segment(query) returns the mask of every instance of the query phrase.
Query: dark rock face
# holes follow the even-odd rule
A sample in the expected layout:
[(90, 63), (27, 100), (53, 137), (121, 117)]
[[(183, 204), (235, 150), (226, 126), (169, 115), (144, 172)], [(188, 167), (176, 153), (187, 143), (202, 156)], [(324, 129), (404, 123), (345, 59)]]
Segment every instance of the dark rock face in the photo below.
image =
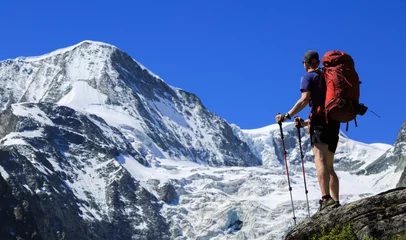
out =
[(158, 193), (160, 198), (163, 201), (168, 204), (174, 204), (178, 202), (178, 196), (175, 189), (173, 185), (167, 182), (162, 185), (164, 186), (159, 187), (157, 190)]
[(401, 176), (397, 185), (397, 187), (406, 187), (406, 166)]
[(367, 174), (375, 174), (383, 171), (387, 169), (391, 166), (396, 166), (396, 171), (402, 171), (406, 166), (406, 120), (402, 126), (398, 134), (397, 140), (395, 142), (393, 147), (391, 148), (383, 155), (365, 169)]
[[(11, 187), (7, 183), (4, 178), (0, 176), (0, 224), (1, 228), (0, 235), (0, 239), (8, 240), (15, 239), (32, 239), (39, 240), (44, 239), (39, 235), (39, 231), (31, 211), (30, 210), (30, 204), (28, 200), (29, 199), (25, 199), (20, 196), (17, 197), (13, 195)], [(5, 153), (0, 151), (1, 157), (7, 157)]]
[(300, 223), (285, 235), (285, 239), (289, 240), (298, 239), (311, 239), (313, 235), (321, 233), (322, 226), (325, 226), (326, 233), (337, 226), (342, 226), (351, 223), (354, 232), (358, 239), (365, 239), (368, 237), (374, 237), (377, 239), (384, 239), (387, 237), (391, 237), (397, 234), (406, 232), (406, 188), (398, 188), (370, 197), (359, 200), (345, 205), (335, 209), (328, 209), (316, 214)]
[[(0, 191), (4, 194), (0, 195), (0, 223), (1, 239), (14, 239), (18, 236), (22, 239), (135, 239), (169, 239), (169, 227), (164, 216), (160, 214), (162, 203), (153, 195), (141, 186), (118, 161), (125, 156), (127, 161), (137, 161), (141, 164), (147, 162), (129, 144), (118, 130), (109, 126), (101, 119), (93, 115), (81, 114), (69, 108), (48, 103), (13, 105), (13, 110), (7, 112), (15, 117), (2, 115), (14, 121), (13, 127), (8, 128), (14, 135), (7, 135), (0, 147), (0, 165), (8, 174), (7, 179), (0, 178)], [(30, 112), (30, 117), (25, 117), (24, 111)], [(12, 112), (18, 111), (21, 115), (16, 115)]]

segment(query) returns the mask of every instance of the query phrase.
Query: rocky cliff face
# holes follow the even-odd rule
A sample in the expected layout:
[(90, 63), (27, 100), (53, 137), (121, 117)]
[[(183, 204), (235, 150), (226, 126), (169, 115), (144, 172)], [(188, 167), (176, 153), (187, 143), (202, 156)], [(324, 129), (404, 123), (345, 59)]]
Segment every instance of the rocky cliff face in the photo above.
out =
[(403, 171), (406, 166), (406, 122), (404, 122), (399, 132), (396, 140), (393, 147), (392, 147), (384, 154), (371, 164), (365, 169), (366, 174), (373, 174), (387, 170), (389, 168), (393, 167), (396, 172)]
[(365, 239), (373, 237), (376, 239), (386, 239), (394, 236), (398, 234), (406, 234), (406, 228), (406, 157), (406, 121), (399, 132), (398, 137), (393, 147), (389, 148), (383, 155), (363, 169), (358, 170), (358, 175), (372, 176), (375, 174), (382, 174), (375, 180), (384, 184), (395, 181), (397, 188), (386, 191), (371, 197), (365, 197), (360, 200), (352, 202), (336, 209), (328, 209), (322, 212), (314, 215), (310, 218), (305, 220), (288, 232), (285, 237), (287, 239), (310, 239), (315, 235), (321, 236), (323, 225), (325, 229), (326, 234), (336, 228), (335, 234), (338, 234), (337, 230), (346, 226), (351, 225), (351, 231), (346, 232), (351, 234), (357, 239)]
[(3, 193), (0, 200), (3, 206), (1, 210), (3, 214), (1, 229), (2, 239), (14, 239), (18, 237), (25, 239), (130, 239), (134, 237), (141, 239), (169, 239), (169, 229), (165, 218), (160, 213), (163, 204), (139, 183), (119, 162), (131, 161), (139, 165), (146, 164), (145, 159), (136, 152), (120, 132), (109, 126), (97, 116), (78, 113), (67, 107), (47, 103), (31, 104), (12, 105), (12, 109), (3, 112), (2, 118), (11, 120), (6, 131), (4, 127), (1, 132), (3, 137), (0, 147), (0, 163), (2, 172), (1, 187)]
[[(331, 232), (333, 228), (338, 228), (337, 234), (344, 227), (350, 224), (351, 230), (347, 232), (347, 239), (367, 239), (371, 238), (378, 239), (390, 239), (398, 234), (402, 234), (406, 233), (406, 188), (399, 188), (357, 201), (348, 204), (334, 209), (330, 208), (316, 214), (302, 222), (285, 235), (286, 240), (312, 239), (313, 236), (321, 237), (323, 226), (326, 234)], [(351, 234), (355, 238), (350, 238)]]
[(406, 166), (401, 176), (397, 185), (397, 187), (406, 187)]

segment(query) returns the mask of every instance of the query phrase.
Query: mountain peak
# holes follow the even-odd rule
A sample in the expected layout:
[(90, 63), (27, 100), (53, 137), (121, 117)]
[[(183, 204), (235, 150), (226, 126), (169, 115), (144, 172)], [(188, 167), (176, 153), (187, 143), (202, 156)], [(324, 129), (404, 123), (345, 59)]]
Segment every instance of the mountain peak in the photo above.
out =
[[(54, 57), (69, 53), (79, 49), (85, 49), (89, 50), (94, 53), (99, 52), (98, 50), (102, 49), (108, 51), (101, 51), (108, 54), (104, 56), (110, 59), (110, 53), (116, 52), (120, 52), (128, 55), (124, 51), (117, 47), (111, 44), (99, 41), (89, 40), (85, 40), (73, 45), (55, 50), (49, 53), (37, 56), (21, 56), (14, 59), (10, 59), (2, 60), (0, 62), (28, 62), (26, 63), (40, 61), (53, 58)], [(154, 73), (139, 62), (132, 58), (131, 58), (141, 69), (146, 70), (149, 74), (158, 79), (163, 80), (159, 76)], [(92, 56), (93, 59), (96, 56)]]
[(89, 40), (85, 40), (83, 41), (78, 43), (74, 45), (54, 50), (55, 51), (38, 56), (19, 57), (14, 60), (28, 62), (37, 61), (49, 58), (55, 56), (67, 53), (73, 51), (78, 48), (86, 47), (91, 46), (91, 48), (95, 49), (100, 48), (106, 48), (114, 50), (119, 50), (117, 47), (107, 43), (96, 41)]
[(117, 47), (108, 43), (99, 41), (89, 40), (82, 40), (84, 41), (80, 42), (77, 44), (75, 45), (78, 46), (84, 44), (93, 44), (97, 45), (110, 47), (117, 48)]
[(56, 51), (61, 50), (69, 51), (74, 49), (78, 47), (91, 46), (94, 48), (107, 48), (115, 50), (119, 50), (122, 51), (122, 50), (115, 46), (111, 44), (105, 42), (89, 40), (84, 40), (74, 45), (64, 48), (56, 50)]

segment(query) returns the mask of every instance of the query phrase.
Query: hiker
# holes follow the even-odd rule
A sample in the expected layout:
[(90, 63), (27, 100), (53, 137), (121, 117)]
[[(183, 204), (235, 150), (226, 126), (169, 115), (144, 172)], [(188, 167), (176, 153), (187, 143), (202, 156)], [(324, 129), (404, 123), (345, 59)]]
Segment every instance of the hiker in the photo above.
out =
[(308, 104), (311, 108), (309, 119), (305, 120), (295, 116), (295, 125), (302, 127), (309, 127), (312, 150), (314, 154), (314, 160), (315, 164), (322, 197), (319, 201), (319, 212), (329, 206), (337, 207), (340, 206), (339, 199), (339, 180), (334, 170), (334, 155), (338, 145), (340, 126), (340, 122), (329, 119), (327, 123), (324, 111), (324, 107), (326, 95), (326, 84), (323, 78), (319, 78), (321, 73), (319, 55), (316, 51), (312, 50), (305, 53), (302, 63), (303, 63), (306, 73), (302, 76), (300, 89), (301, 93), (301, 97), (289, 112), (283, 115), (278, 113), (275, 118), (278, 123), (283, 122), (290, 119), (304, 109)]

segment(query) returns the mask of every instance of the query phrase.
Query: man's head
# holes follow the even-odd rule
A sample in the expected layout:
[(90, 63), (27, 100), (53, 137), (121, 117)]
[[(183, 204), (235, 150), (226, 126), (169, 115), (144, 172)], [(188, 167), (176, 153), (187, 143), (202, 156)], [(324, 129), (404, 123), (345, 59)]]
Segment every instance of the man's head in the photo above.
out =
[(302, 62), (306, 71), (313, 70), (317, 69), (320, 63), (319, 56), (319, 55), (316, 51), (312, 50), (310, 50), (305, 53), (305, 54)]

